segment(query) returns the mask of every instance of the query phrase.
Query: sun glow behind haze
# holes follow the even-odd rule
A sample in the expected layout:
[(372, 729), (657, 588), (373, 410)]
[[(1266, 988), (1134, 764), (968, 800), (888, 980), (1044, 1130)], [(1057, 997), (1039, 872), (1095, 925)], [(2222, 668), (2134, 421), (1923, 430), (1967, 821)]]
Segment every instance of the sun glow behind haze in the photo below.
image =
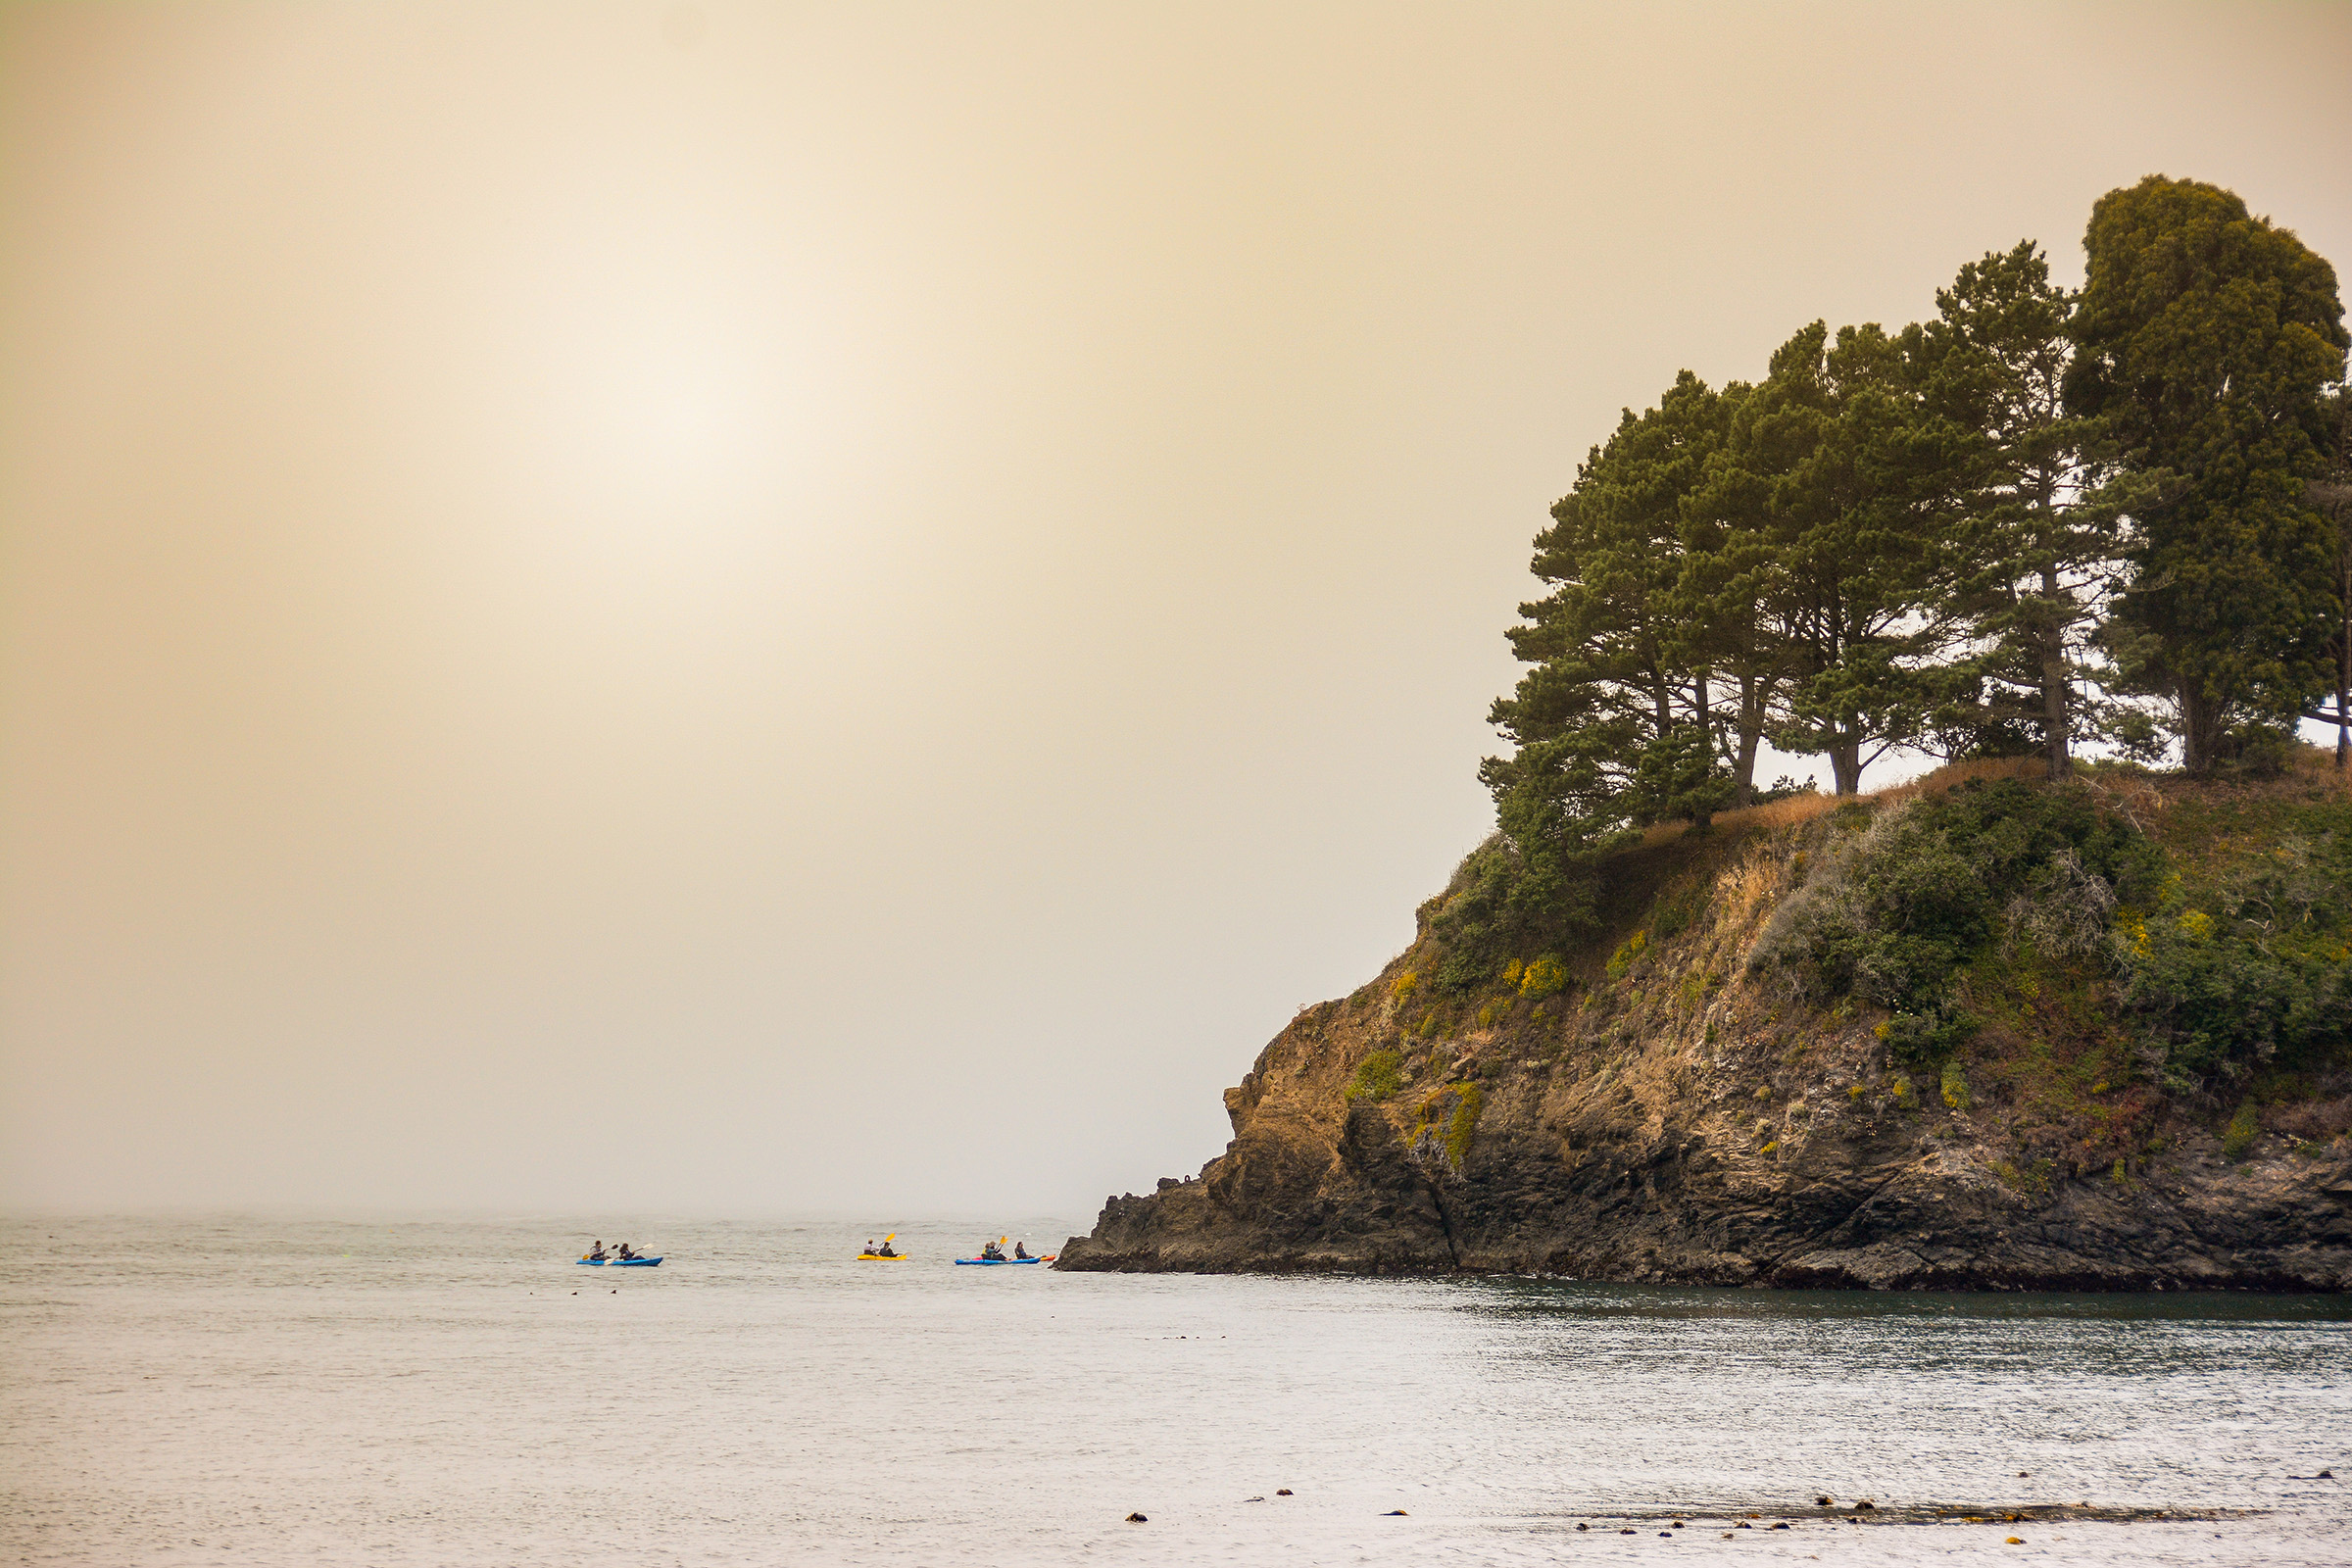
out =
[(1484, 708), (1516, 674), (1499, 633), (1528, 590), (1527, 544), (1588, 445), (1685, 368), (1746, 377), (1804, 320), (1910, 319), (1963, 260), (2035, 234), (2071, 276), (2090, 201), (2155, 169), (2229, 183), (2340, 264), (2352, 255), (2343, 12), (1986, 7), (1921, 18), (1881, 8), (875, 7), (53, 6), (1, 12), (0, 271), (0, 1201), (88, 1204), (272, 1202), (882, 1210), (1071, 1209), (1199, 1163), (1228, 1137), (1216, 1097), (1298, 1004), (1356, 986), (1410, 936), (1410, 911), (1486, 829)]

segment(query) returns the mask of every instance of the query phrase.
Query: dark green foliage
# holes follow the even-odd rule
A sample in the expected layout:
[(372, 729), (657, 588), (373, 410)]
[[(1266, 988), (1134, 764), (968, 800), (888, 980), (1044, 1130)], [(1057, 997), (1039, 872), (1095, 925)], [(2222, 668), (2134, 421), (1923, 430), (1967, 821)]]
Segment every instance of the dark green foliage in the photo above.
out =
[(1384, 1101), (1395, 1095), (1403, 1085), (1401, 1058), (1396, 1050), (1384, 1049), (1371, 1053), (1357, 1068), (1345, 1092), (1346, 1098)]
[(1924, 1062), (1945, 1057), (1979, 1031), (1979, 1021), (1964, 1012), (1940, 1006), (1924, 1013), (1896, 1012), (1886, 1021), (1885, 1039), (1895, 1061)]
[(2259, 1135), (2260, 1130), (2256, 1104), (2250, 1101), (2241, 1104), (2226, 1128), (2223, 1139), (2224, 1155), (2232, 1160), (2242, 1160), (2251, 1150)]
[(2287, 231), (2252, 216), (2236, 195), (2209, 184), (2152, 176), (2097, 202), (2084, 240), (2088, 271), (2072, 330), (2079, 350), (2065, 381), (2071, 410), (2099, 425), (2108, 474), (2131, 489), (2135, 532), (2130, 551), (2132, 574), (2111, 644), (2128, 678), (2177, 704), (2188, 770), (2201, 774), (2217, 763), (2230, 726), (2246, 716), (2286, 720), (2335, 682), (2327, 661), (2329, 630), (2340, 614), (2333, 533), (2304, 489), (2323, 467), (2323, 390), (2343, 375), (2347, 341), (2333, 270)]
[(1752, 962), (1784, 968), (1806, 996), (1822, 1003), (1850, 993), (1895, 1013), (1886, 1037), (1909, 1054), (1931, 1055), (1966, 1037), (1970, 1024), (1948, 1011), (1952, 982), (1966, 962), (2006, 931), (2011, 904), (2025, 894), (2051, 895), (2058, 873), (2091, 880), (2103, 889), (2130, 877), (2142, 858), (2130, 828), (2101, 816), (2081, 790), (2043, 790), (2008, 781), (1967, 786), (1938, 800), (1915, 802), (1890, 809), (1847, 843), (1833, 868), (1788, 900), (1757, 946)]
[(1719, 396), (1686, 371), (1653, 409), (1636, 416), (1629, 409), (1608, 443), (1592, 450), (1536, 544), (1532, 571), (1552, 589), (1544, 599), (1520, 607), (1528, 622), (1508, 633), (1518, 656), (1533, 666), (1510, 697), (1495, 702), (1490, 718), (1516, 747), (1512, 757), (1488, 759), (1480, 773), (1496, 799), (1499, 824), (1536, 877), (1564, 874), (1573, 859), (1606, 844), (1620, 828), (1673, 818), (1702, 820), (1731, 801), (1732, 783), (1715, 751), (1713, 695), (1706, 669), (1693, 666), (1683, 646), (1686, 618), (1673, 597), (1684, 568), (1682, 507), (1719, 442), (1726, 416)]
[(1530, 671), (1491, 714), (1512, 749), (1481, 766), (1524, 885), (1574, 900), (1623, 830), (1750, 805), (1759, 745), (1827, 757), (1838, 794), (1855, 794), (1870, 762), (1898, 747), (1955, 759), (2042, 752), (2051, 778), (2069, 770), (2074, 740), (2093, 735), (2145, 761), (2165, 755), (2164, 716), (2118, 695), (2165, 699), (2194, 772), (2241, 757), (2258, 769), (2275, 759), (2260, 731), (2326, 703), (2352, 724), (2352, 427), (2339, 390), (2346, 340), (2331, 268), (2217, 186), (2154, 177), (2099, 201), (2085, 236), (2089, 278), (2078, 297), (2052, 284), (2040, 249), (2029, 241), (1962, 267), (1926, 324), (1803, 327), (1775, 352), (1761, 380), (1712, 389), (1690, 372), (1590, 453), (1537, 542), (1532, 570), (1547, 587), (1509, 637)]
[(1659, 941), (1669, 940), (1687, 929), (1705, 911), (1708, 890), (1704, 883), (1695, 878), (1677, 883), (1661, 893), (1654, 906), (1646, 929), (1650, 936)]
[(1438, 989), (1457, 996), (1494, 982), (1511, 959), (1530, 953), (1566, 949), (1592, 928), (1597, 857), (1530, 857), (1499, 833), (1464, 858), (1428, 920), (1428, 932), (1445, 951), (1431, 981)]
[(2210, 880), (2173, 873), (2118, 920), (2123, 1000), (2151, 1035), (2150, 1066), (2168, 1083), (2183, 1090), (2234, 1078), (2275, 1059), (2292, 1066), (2352, 1043), (2352, 808), (2339, 804), (2306, 812), (2301, 824), (2319, 829), (2313, 836), (2287, 836), (2268, 856), (2231, 859), (2228, 873)]
[[(1624, 891), (1602, 862), (1640, 828), (1750, 805), (1760, 743), (1827, 758), (1839, 795), (1856, 795), (1866, 765), (1895, 747), (1956, 759), (2041, 752), (2055, 780), (2086, 734), (2149, 763), (2180, 733), (2189, 768), (2271, 778), (2291, 765), (2294, 715), (2352, 712), (2352, 418), (2339, 386), (2347, 341), (2332, 269), (2226, 190), (2157, 176), (2101, 198), (2086, 232), (2087, 283), (2069, 297), (2030, 241), (1964, 266), (1923, 325), (1804, 326), (1774, 354), (1761, 380), (1712, 389), (1690, 372), (1590, 453), (1537, 542), (1532, 570), (1547, 586), (1509, 637), (1528, 671), (1491, 715), (1511, 749), (1481, 765), (1499, 827), (1427, 915), (1432, 985), (1456, 996), (1496, 983), (1512, 958), (1572, 947)], [(2170, 1083), (2198, 1084), (2351, 1030), (2342, 958), (2254, 914), (2260, 890), (2209, 889), (2187, 926), (2167, 903), (2164, 853), (2071, 794), (2006, 784), (1890, 810), (1840, 809), (1813, 830), (1833, 837), (1756, 953), (1818, 1001), (1853, 996), (1888, 1008), (1887, 1039), (1904, 1054), (1947, 1053), (1973, 1026), (1955, 1007), (1963, 971), (2010, 939), (2100, 995), (2120, 964), (2124, 1003), (2154, 1036), (2150, 1067)], [(1681, 916), (1661, 904), (1650, 922), (1662, 938)]]
[(1969, 432), (1920, 396), (1930, 364), (1929, 340), (1918, 326), (1891, 335), (1874, 324), (1839, 329), (1834, 339), (1818, 320), (1775, 351), (1769, 375), (1739, 407), (1710, 497), (1746, 485), (1760, 489), (1771, 570), (1765, 599), (1788, 688), (1766, 732), (1783, 749), (1829, 757), (1838, 794), (1855, 793), (1864, 767), (1888, 749), (1917, 739), (1925, 716), (1948, 702), (1953, 680), (1943, 658), (1951, 631), (1934, 587), (1948, 568), (1948, 549)]
[(2302, 715), (2336, 727), (2336, 768), (2352, 771), (2352, 388), (2338, 386), (2327, 400), (2323, 410), (2320, 469), (2305, 486), (2305, 500), (2324, 517), (2333, 537), (2332, 584), (2338, 607), (2328, 625), (2325, 663), (2331, 678), (2320, 702), (2307, 705)]
[(2127, 824), (2099, 813), (2084, 789), (2032, 787), (2013, 781), (1973, 787), (1896, 808), (1846, 839), (1826, 867), (1787, 903), (1756, 947), (1752, 963), (1781, 969), (1817, 1004), (1850, 994), (1890, 1009), (1884, 1036), (1899, 1059), (1937, 1060), (1968, 1039), (1976, 1023), (1954, 1005), (1959, 976), (2005, 939), (2026, 943), (2050, 963), (2084, 964), (2115, 980), (2117, 1000), (2144, 1035), (2147, 1072), (2176, 1090), (2196, 1091), (2275, 1060), (2291, 1065), (2323, 1057), (2352, 1042), (2352, 808), (2338, 801), (2294, 811), (2268, 854), (2225, 857), (2220, 876), (2197, 875)]
[(1937, 292), (1938, 317), (1927, 326), (1927, 402), (1964, 432), (1952, 476), (1959, 489), (1944, 595), (1948, 611), (1967, 625), (1978, 650), (1961, 663), (1934, 724), (1936, 749), (1948, 758), (2043, 753), (2051, 778), (2065, 773), (2078, 715), (2073, 686), (2120, 522), (2115, 496), (2087, 505), (2080, 493), (2084, 420), (2067, 417), (2063, 396), (2073, 300), (2049, 281), (2046, 261), (2033, 242), (1962, 267), (1952, 288)]

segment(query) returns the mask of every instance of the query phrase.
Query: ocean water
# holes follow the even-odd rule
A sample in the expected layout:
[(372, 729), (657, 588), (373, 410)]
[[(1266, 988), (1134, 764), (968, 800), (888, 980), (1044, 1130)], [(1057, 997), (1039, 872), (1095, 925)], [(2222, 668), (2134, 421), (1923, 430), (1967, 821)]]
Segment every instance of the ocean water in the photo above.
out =
[[(582, 1222), (15, 1218), (0, 1227), (0, 1559), (26, 1563), (655, 1564), (1843, 1562), (2352, 1563), (2352, 1302), (2327, 1298), (1832, 1295), (1465, 1282), (1110, 1276), (952, 1266), (982, 1229), (897, 1222), (907, 1263), (852, 1262), (870, 1226), (636, 1219), (594, 1223), (666, 1256), (661, 1269), (578, 1268)], [(2101, 1508), (2220, 1509), (2223, 1517), (2151, 1521), (1900, 1522), (1914, 1504), (1979, 1512), (2085, 1501)], [(1881, 1520), (1823, 1519), (1811, 1502), (1875, 1499)], [(1083, 1227), (1068, 1219), (1026, 1222), (1033, 1249)]]

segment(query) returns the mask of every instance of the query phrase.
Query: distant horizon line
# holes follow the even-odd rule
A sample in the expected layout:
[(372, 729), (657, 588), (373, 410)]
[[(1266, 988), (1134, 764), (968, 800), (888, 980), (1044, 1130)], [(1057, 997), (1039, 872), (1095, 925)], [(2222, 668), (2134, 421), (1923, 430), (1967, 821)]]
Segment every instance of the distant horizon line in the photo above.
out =
[[(631, 1210), (536, 1209), (511, 1206), (427, 1208), (387, 1205), (248, 1204), (159, 1205), (130, 1207), (40, 1207), (0, 1204), (0, 1222), (41, 1219), (297, 1219), (333, 1222), (458, 1223), (508, 1221), (569, 1221), (601, 1217), (604, 1224), (663, 1220), (710, 1223), (786, 1223), (818, 1225), (953, 1224), (1004, 1225), (1007, 1215), (974, 1210), (943, 1211), (876, 1218), (862, 1211), (752, 1209), (706, 1211), (666, 1207)], [(1016, 1218), (1063, 1221), (1069, 1215), (1033, 1212)]]

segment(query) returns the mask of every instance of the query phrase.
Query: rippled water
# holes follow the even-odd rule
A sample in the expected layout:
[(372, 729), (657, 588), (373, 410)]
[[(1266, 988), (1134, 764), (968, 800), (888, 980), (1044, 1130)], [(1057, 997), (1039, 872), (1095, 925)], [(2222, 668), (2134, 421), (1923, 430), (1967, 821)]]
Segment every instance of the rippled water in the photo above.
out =
[[(585, 1232), (565, 1222), (17, 1220), (0, 1223), (0, 1553), (22, 1562), (726, 1563), (1625, 1561), (1980, 1561), (2344, 1563), (2352, 1558), (2352, 1304), (2338, 1298), (1864, 1296), (1443, 1282), (1127, 1277), (950, 1266), (977, 1230), (900, 1224), (908, 1263), (849, 1262), (866, 1228), (643, 1220), (602, 1226), (668, 1256), (658, 1271), (573, 1267)], [(1821, 1493), (1895, 1505), (2066, 1503), (2260, 1510), (2225, 1520), (2036, 1525), (1799, 1523), (1722, 1536), (1739, 1513), (1767, 1524)], [(1049, 1246), (1078, 1226), (1066, 1220), (1029, 1225)], [(2328, 1466), (2348, 1483), (2293, 1481)]]

